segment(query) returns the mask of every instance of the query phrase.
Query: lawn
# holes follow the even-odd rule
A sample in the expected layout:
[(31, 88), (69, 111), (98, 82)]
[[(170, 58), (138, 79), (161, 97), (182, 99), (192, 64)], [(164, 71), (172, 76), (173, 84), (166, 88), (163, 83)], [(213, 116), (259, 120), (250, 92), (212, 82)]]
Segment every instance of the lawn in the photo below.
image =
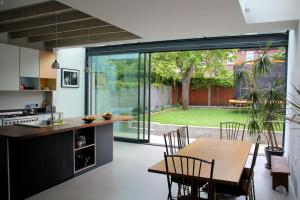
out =
[(240, 112), (237, 110), (228, 109), (210, 108), (191, 108), (187, 111), (183, 111), (180, 107), (176, 109), (168, 110), (155, 113), (151, 115), (151, 122), (158, 122), (162, 124), (188, 125), (193, 126), (219, 127), (221, 122), (226, 122), (230, 121), (243, 123), (247, 123), (247, 113)]

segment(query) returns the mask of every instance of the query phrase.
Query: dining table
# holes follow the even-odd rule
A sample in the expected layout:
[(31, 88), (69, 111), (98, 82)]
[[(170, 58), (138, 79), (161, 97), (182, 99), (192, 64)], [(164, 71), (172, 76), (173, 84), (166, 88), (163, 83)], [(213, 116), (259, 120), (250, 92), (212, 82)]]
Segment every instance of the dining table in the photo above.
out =
[[(214, 158), (215, 162), (212, 180), (215, 183), (219, 183), (233, 185), (238, 185), (249, 154), (252, 146), (251, 142), (231, 140), (227, 140), (203, 138), (198, 138), (193, 142), (175, 153), (177, 155), (193, 157), (209, 161), (213, 160)], [(166, 168), (164, 159), (163, 159), (149, 168), (148, 167), (148, 172), (156, 173), (161, 174), (166, 174)], [(204, 180), (208, 180), (210, 176), (210, 168), (204, 168), (204, 170), (201, 174), (201, 178)]]

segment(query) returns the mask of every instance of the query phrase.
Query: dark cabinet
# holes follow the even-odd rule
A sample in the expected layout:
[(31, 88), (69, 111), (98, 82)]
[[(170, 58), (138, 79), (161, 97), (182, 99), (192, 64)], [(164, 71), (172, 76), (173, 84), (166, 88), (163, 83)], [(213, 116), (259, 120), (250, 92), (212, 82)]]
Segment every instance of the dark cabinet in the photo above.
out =
[(23, 199), (72, 178), (74, 175), (73, 171), (74, 167), (73, 156), (73, 136), (72, 132), (66, 132), (66, 133), (18, 140), (11, 140), (10, 145), (10, 155), (11, 161), (10, 165), (11, 171), (11, 199)]

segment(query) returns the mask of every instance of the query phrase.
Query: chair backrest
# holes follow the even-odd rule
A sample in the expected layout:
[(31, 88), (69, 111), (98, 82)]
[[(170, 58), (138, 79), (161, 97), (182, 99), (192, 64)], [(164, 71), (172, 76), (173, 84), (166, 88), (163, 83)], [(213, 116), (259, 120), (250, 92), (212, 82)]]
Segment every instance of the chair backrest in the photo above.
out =
[(181, 127), (177, 129), (177, 131), (179, 134), (181, 145), (182, 148), (188, 145), (189, 145), (190, 141), (189, 140), (189, 132), (187, 124), (186, 126)]
[(220, 125), (220, 139), (235, 140), (237, 140), (239, 135), (241, 134), (241, 140), (243, 141), (245, 129), (246, 125), (241, 123), (231, 122), (221, 122)]
[[(214, 164), (215, 163), (214, 158), (212, 161), (208, 161), (201, 159), (192, 157), (177, 155), (168, 155), (165, 153), (164, 155), (165, 159), (165, 163), (168, 183), (169, 199), (176, 199), (183, 196), (185, 197), (184, 199), (194, 200), (199, 199), (200, 195), (199, 191), (194, 191), (195, 196), (192, 196), (192, 188), (199, 190), (201, 186), (201, 182), (206, 181), (208, 182), (208, 190), (207, 199), (213, 199), (214, 193), (215, 192), (213, 183), (212, 178), (213, 178)], [(177, 183), (181, 185), (176, 191), (175, 195), (172, 194), (172, 186), (172, 182), (171, 178), (174, 180), (175, 177)], [(207, 171), (209, 173), (209, 177), (200, 177), (203, 176), (203, 171)]]
[(180, 135), (179, 135), (178, 131), (171, 131), (165, 134), (164, 135), (165, 144), (166, 150), (167, 155), (172, 155), (176, 153), (176, 152), (182, 148), (181, 143)]

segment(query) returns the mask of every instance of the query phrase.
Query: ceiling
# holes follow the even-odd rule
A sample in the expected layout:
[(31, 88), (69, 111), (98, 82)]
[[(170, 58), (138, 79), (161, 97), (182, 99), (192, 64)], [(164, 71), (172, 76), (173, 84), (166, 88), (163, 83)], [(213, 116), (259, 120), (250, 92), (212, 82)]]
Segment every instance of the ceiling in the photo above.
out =
[(247, 24), (245, 20), (239, 0), (150, 0), (84, 0), (59, 0), (59, 1), (96, 17), (102, 19), (137, 35), (143, 38), (141, 41), (154, 41), (193, 38), (197, 38), (215, 36), (220, 36), (239, 35), (251, 33), (269, 33), (286, 31), (295, 27), (295, 21), (286, 21), (266, 23)]
[[(94, 45), (113, 44), (127, 43), (149, 41), (158, 41), (180, 39), (209, 37), (239, 35), (258, 33), (266, 33), (283, 32), (296, 27), (296, 21), (286, 19), (279, 22), (275, 21), (262, 23), (258, 20), (254, 23), (247, 23), (244, 16), (244, 6), (239, 2), (247, 2), (247, 0), (150, 0), (83, 0), (56, 0), (67, 6), (87, 14), (88, 16), (96, 18), (131, 34), (133, 38), (123, 38), (120, 35), (119, 39), (104, 41), (101, 36), (90, 42)], [(33, 3), (42, 2), (46, 0), (29, 0), (25, 1), (17, 0), (6, 0), (4, 6), (0, 7), (0, 10), (22, 6)], [(11, 33), (6, 39), (11, 43), (18, 42), (32, 43), (30, 45), (41, 45), (36, 39), (44, 39), (40, 37), (11, 40)], [(81, 43), (69, 42), (70, 43), (58, 42), (60, 46), (67, 46), (86, 45), (87, 42), (83, 42), (83, 38)], [(51, 47), (55, 46), (53, 36), (53, 32), (48, 34), (52, 38), (50, 42), (45, 42), (46, 46)], [(59, 37), (65, 37), (67, 36), (59, 33)], [(87, 34), (86, 32), (81, 34)]]
[(294, 20), (299, 20), (300, 18), (300, 14), (299, 10), (300, 6), (300, 1), (298, 0), (262, 0), (264, 1), (258, 0), (239, 0), (241, 5), (244, 6), (247, 11), (248, 12), (244, 12), (244, 15), (247, 23), (256, 23), (281, 21)]
[(4, 5), (10, 9), (2, 9), (0, 12), (0, 33), (7, 36), (5, 42), (22, 46), (29, 46), (34, 45), (37, 43), (44, 49), (51, 50), (58, 47), (73, 46), (116, 41), (141, 38), (140, 37), (125, 30), (101, 20), (83, 12), (75, 9), (56, 1), (42, 1), (36, 3), (13, 7), (4, 3)]

